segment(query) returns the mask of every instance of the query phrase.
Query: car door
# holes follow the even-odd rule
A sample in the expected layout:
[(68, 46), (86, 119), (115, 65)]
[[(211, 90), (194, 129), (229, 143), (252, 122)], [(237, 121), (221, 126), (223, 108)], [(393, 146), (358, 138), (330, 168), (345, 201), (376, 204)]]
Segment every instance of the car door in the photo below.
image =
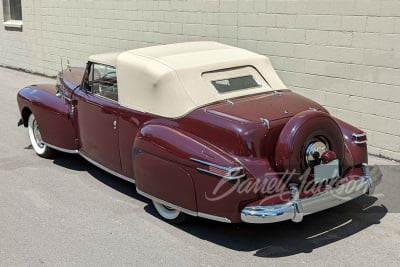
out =
[(118, 133), (119, 111), (120, 107), (118, 101), (116, 71), (114, 67), (95, 63), (88, 63), (81, 88), (74, 95), (76, 105), (75, 116), (77, 124), (77, 136), (79, 140), (80, 152), (83, 156), (107, 168), (118, 172), (121, 168)]

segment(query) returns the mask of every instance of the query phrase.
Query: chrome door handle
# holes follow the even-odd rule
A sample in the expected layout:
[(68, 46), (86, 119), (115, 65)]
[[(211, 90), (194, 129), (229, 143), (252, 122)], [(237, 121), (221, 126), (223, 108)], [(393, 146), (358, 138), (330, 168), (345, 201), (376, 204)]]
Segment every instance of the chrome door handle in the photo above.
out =
[(113, 122), (113, 128), (114, 130), (117, 129), (117, 122), (115, 119)]

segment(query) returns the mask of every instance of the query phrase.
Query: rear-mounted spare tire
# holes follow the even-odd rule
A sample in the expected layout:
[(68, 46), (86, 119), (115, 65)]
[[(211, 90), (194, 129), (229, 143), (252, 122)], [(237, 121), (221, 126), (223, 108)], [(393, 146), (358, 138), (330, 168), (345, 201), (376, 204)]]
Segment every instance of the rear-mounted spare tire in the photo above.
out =
[(283, 173), (287, 172), (300, 174), (300, 176), (296, 175), (293, 176), (293, 182), (300, 182), (298, 179), (307, 169), (312, 167), (308, 159), (310, 156), (310, 150), (319, 145), (326, 144), (327, 150), (335, 152), (341, 169), (344, 161), (345, 151), (343, 136), (340, 128), (336, 122), (329, 114), (318, 111), (303, 111), (290, 119), (284, 127), (277, 141), (275, 149), (275, 160), (276, 166), (279, 172)]

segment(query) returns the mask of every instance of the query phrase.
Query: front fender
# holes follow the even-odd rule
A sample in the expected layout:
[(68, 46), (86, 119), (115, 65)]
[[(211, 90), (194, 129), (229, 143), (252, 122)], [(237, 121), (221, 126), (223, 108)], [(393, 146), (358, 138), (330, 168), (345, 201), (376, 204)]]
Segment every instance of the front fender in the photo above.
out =
[(76, 150), (75, 138), (75, 134), (72, 119), (70, 105), (64, 101), (64, 99), (56, 96), (56, 85), (34, 85), (36, 86), (27, 87), (20, 90), (17, 97), (17, 100), (23, 123), (26, 127), (30, 113), (33, 113), (40, 127), (42, 137), (44, 142), (57, 147), (69, 150)]

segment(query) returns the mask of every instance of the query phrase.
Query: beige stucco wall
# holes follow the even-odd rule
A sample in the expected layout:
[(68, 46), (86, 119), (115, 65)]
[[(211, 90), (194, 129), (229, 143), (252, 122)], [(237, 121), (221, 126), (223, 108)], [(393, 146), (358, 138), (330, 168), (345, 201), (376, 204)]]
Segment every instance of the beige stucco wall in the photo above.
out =
[(83, 65), (89, 54), (129, 49), (163, 43), (169, 43), (193, 40), (214, 40), (252, 50), (269, 56), (276, 69), (288, 87), (325, 105), (331, 113), (365, 130), (368, 134), (370, 153), (400, 160), (400, 0), (265, 0), (261, 1), (199, 0), (139, 0), (135, 1), (81, 0), (56, 1), (52, 0), (31, 1), (23, 0), (23, 32), (10, 31), (0, 28), (0, 65), (20, 68), (53, 76), (60, 68), (60, 56), (70, 59), (71, 65)]

